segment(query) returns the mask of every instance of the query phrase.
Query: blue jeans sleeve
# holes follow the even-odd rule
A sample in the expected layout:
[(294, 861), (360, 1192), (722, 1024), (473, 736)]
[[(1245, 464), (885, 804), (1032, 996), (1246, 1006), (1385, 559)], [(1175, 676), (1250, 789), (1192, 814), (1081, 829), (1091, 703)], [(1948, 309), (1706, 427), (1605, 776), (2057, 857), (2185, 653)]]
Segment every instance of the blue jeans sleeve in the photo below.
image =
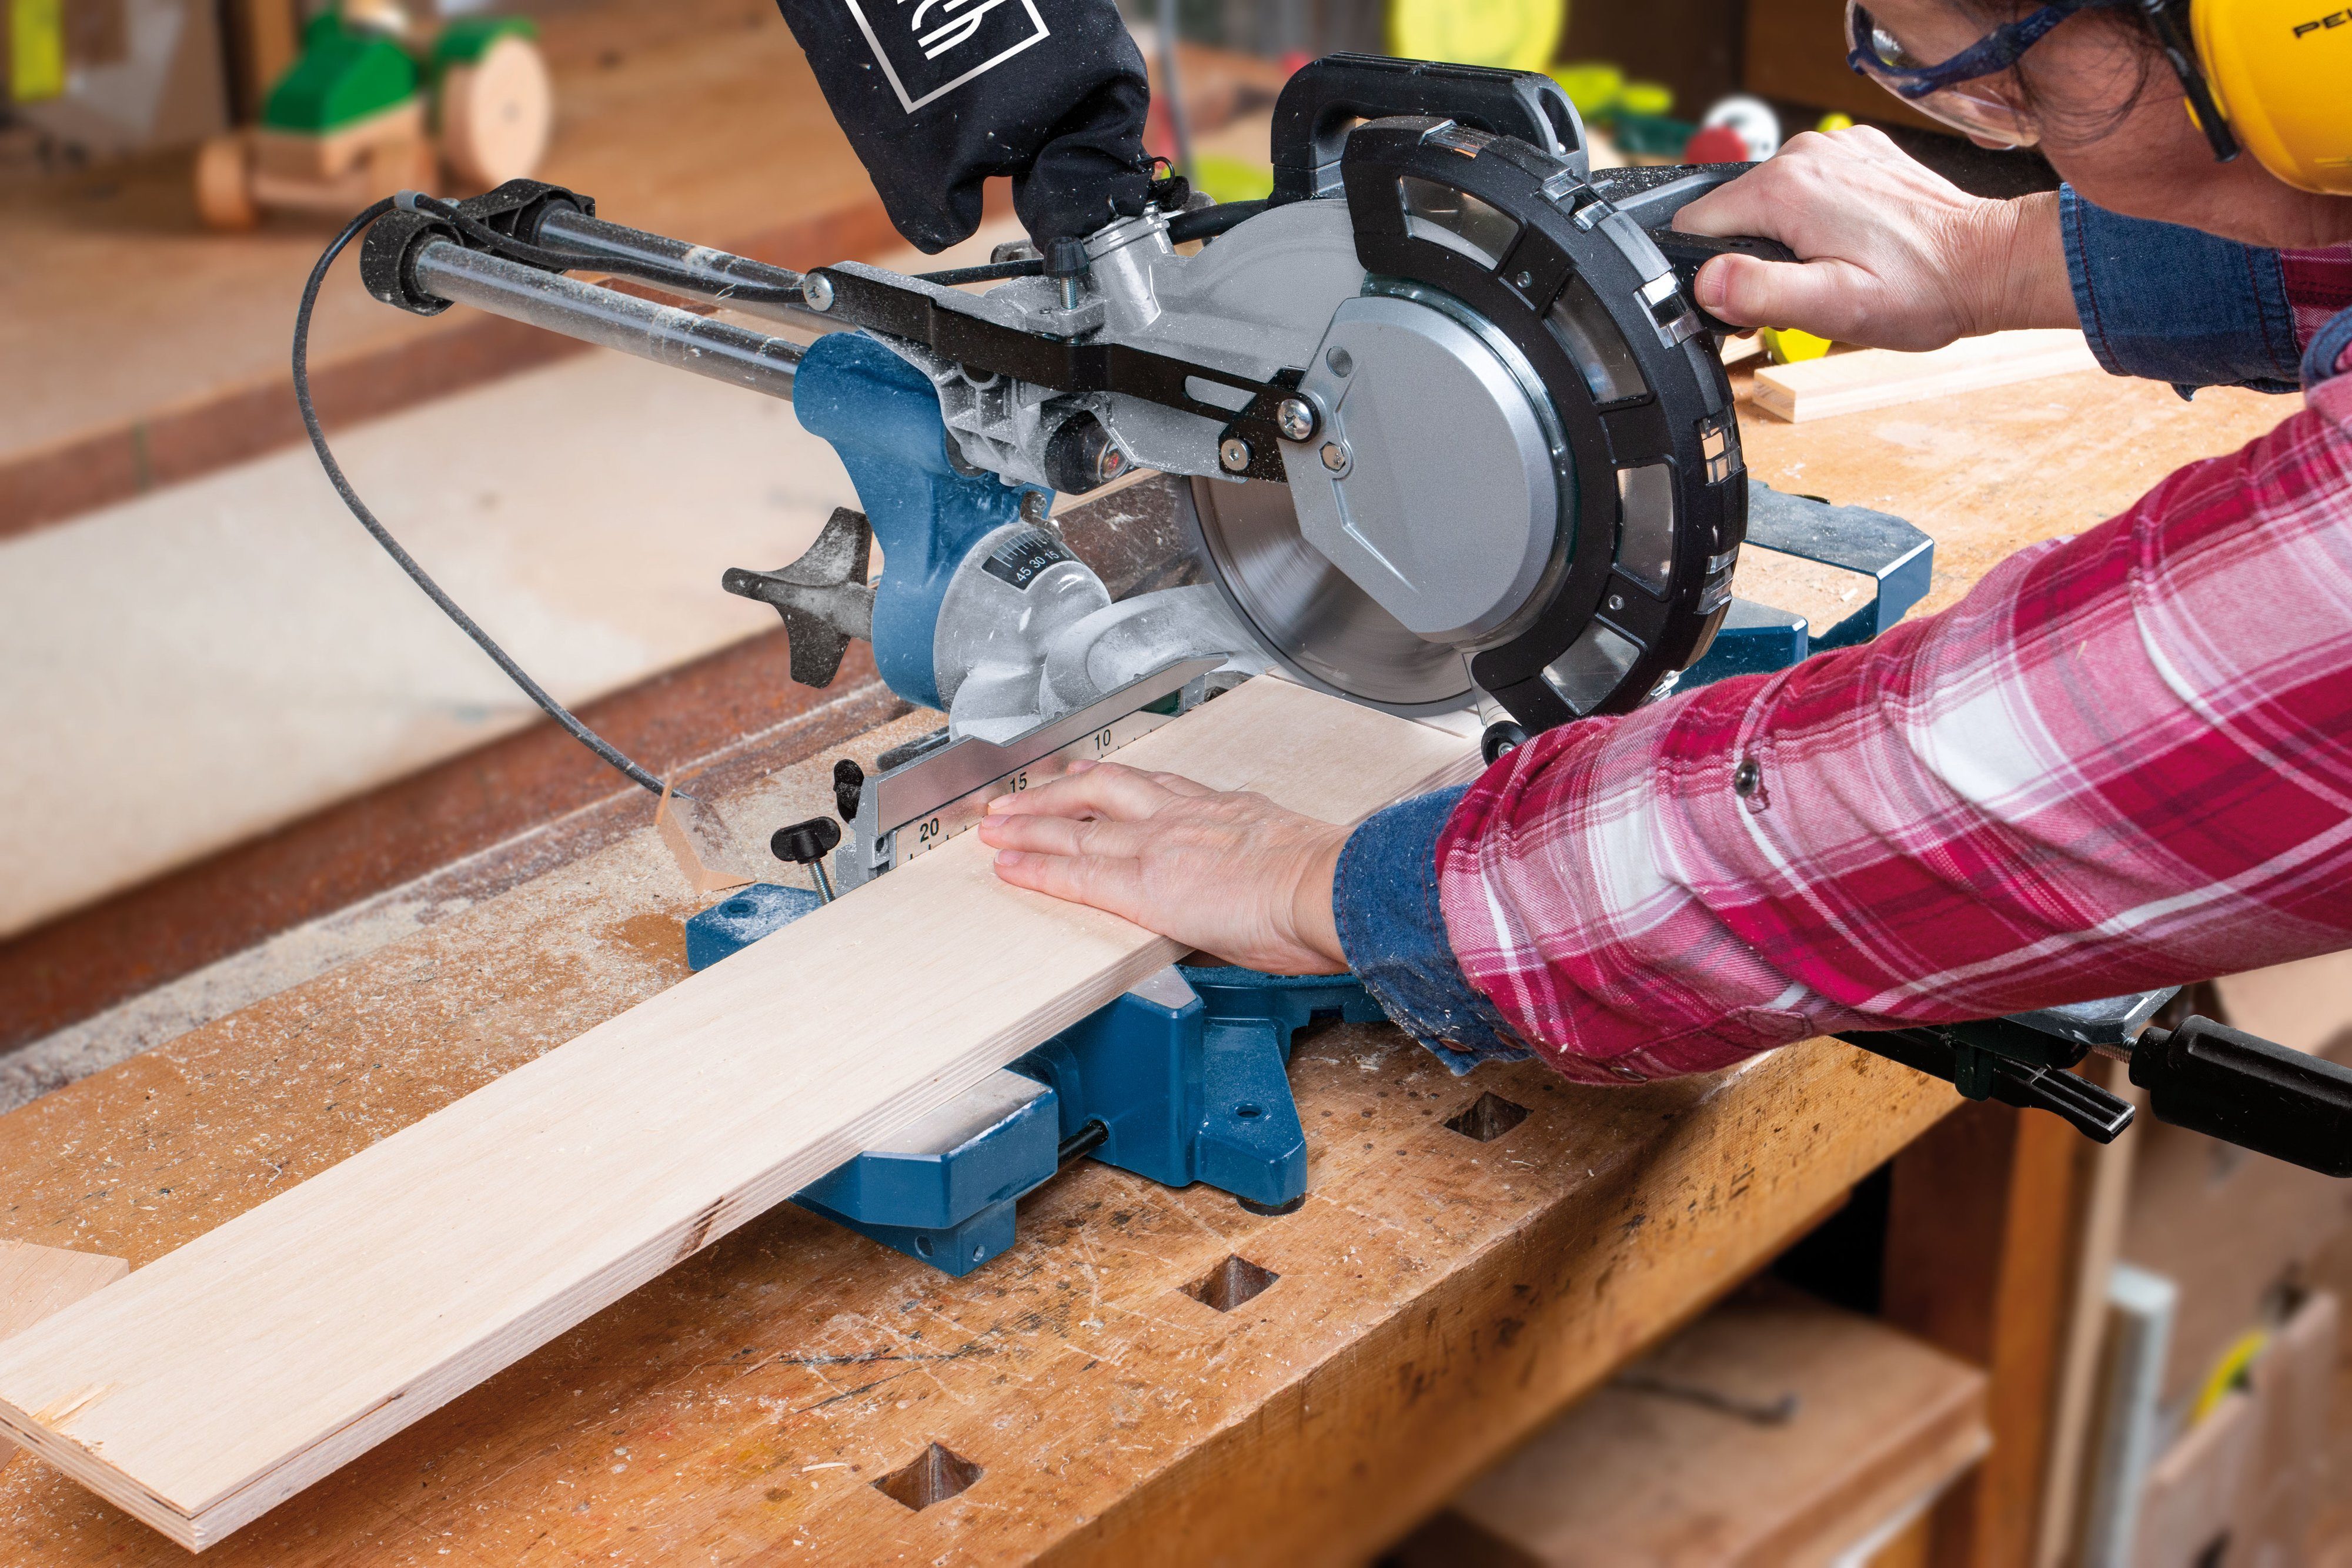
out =
[(2214, 237), (2186, 227), (2117, 215), (2095, 206), (2066, 187), (2061, 192), (2062, 234), (2078, 314), (2095, 355), (2111, 372), (2172, 382), (2186, 394), (2197, 387), (2225, 383), (2280, 393), (2299, 390), (2299, 351), (2278, 253)]
[(1487, 999), (1470, 985), (1454, 956), (1439, 901), (1435, 843), (1465, 789), (1457, 788), (1409, 800), (1373, 816), (1352, 832), (1343, 848), (1334, 885), (1335, 914), (1344, 955), (1360, 984), (1395, 1023), (1436, 1054), (1456, 1074), (1465, 1073), (1483, 1060), (1521, 1061), (1531, 1054)]

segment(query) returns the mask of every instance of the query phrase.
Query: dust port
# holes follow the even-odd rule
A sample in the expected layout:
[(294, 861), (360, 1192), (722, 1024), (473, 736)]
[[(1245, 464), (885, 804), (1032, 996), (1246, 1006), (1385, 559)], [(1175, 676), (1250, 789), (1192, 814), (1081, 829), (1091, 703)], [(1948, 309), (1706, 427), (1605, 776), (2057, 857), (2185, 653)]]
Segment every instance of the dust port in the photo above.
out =
[(1491, 1142), (1515, 1128), (1529, 1115), (1528, 1109), (1487, 1091), (1469, 1106), (1444, 1123), (1445, 1127), (1480, 1143)]
[(984, 1474), (982, 1468), (934, 1441), (908, 1464), (873, 1481), (875, 1488), (910, 1510), (918, 1511), (961, 1494)]
[(1237, 1255), (1230, 1255), (1203, 1276), (1182, 1289), (1184, 1293), (1221, 1312), (1230, 1312), (1261, 1294), (1281, 1276)]

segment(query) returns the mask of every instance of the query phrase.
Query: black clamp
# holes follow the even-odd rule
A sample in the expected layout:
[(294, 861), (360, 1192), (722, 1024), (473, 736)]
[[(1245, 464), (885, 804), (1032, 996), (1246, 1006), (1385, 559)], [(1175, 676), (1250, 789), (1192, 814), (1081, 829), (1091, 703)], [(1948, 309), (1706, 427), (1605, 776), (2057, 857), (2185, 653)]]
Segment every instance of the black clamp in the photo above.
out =
[(2068, 1071), (2094, 1051), (2128, 1061), (2131, 1083), (2146, 1091), (2156, 1119), (2334, 1177), (2352, 1176), (2352, 1069), (2194, 1016), (2169, 1029), (2143, 1024), (2178, 992), (2169, 987), (2108, 1000), (2060, 1007), (1996, 1019), (1840, 1035), (1843, 1040), (1953, 1083), (1964, 1096), (2057, 1113), (2098, 1142), (2110, 1142), (2131, 1123), (2134, 1107), (2128, 1103)]

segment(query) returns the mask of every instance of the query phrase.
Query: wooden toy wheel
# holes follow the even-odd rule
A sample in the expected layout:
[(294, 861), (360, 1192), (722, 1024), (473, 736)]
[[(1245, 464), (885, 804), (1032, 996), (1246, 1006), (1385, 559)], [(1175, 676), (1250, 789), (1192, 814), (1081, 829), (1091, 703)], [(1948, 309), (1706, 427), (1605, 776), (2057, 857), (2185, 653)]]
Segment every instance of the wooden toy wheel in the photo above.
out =
[(223, 232), (242, 232), (257, 227), (261, 215), (251, 187), (249, 150), (243, 136), (232, 134), (208, 138), (199, 148), (194, 168), (194, 191), (198, 216), (206, 228)]
[(444, 75), (439, 105), (445, 158), (461, 183), (485, 190), (533, 172), (544, 152), (552, 122), (552, 87), (542, 55), (530, 41), (511, 35), (499, 38), (473, 64), (451, 67)]

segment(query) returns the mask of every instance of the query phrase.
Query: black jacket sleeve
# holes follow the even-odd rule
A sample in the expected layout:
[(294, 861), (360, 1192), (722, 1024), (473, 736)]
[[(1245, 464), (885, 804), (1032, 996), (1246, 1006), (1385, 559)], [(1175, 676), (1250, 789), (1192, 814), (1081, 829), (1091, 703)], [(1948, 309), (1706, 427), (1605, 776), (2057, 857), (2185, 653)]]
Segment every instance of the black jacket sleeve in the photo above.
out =
[(778, 0), (828, 100), (902, 235), (929, 254), (971, 235), (981, 220), (982, 183), (992, 175), (1011, 176), (1022, 221), (1037, 241), (1087, 234), (1117, 216), (1142, 210), (1150, 173), (1141, 141), (1150, 93), (1143, 62), (1111, 0)]

